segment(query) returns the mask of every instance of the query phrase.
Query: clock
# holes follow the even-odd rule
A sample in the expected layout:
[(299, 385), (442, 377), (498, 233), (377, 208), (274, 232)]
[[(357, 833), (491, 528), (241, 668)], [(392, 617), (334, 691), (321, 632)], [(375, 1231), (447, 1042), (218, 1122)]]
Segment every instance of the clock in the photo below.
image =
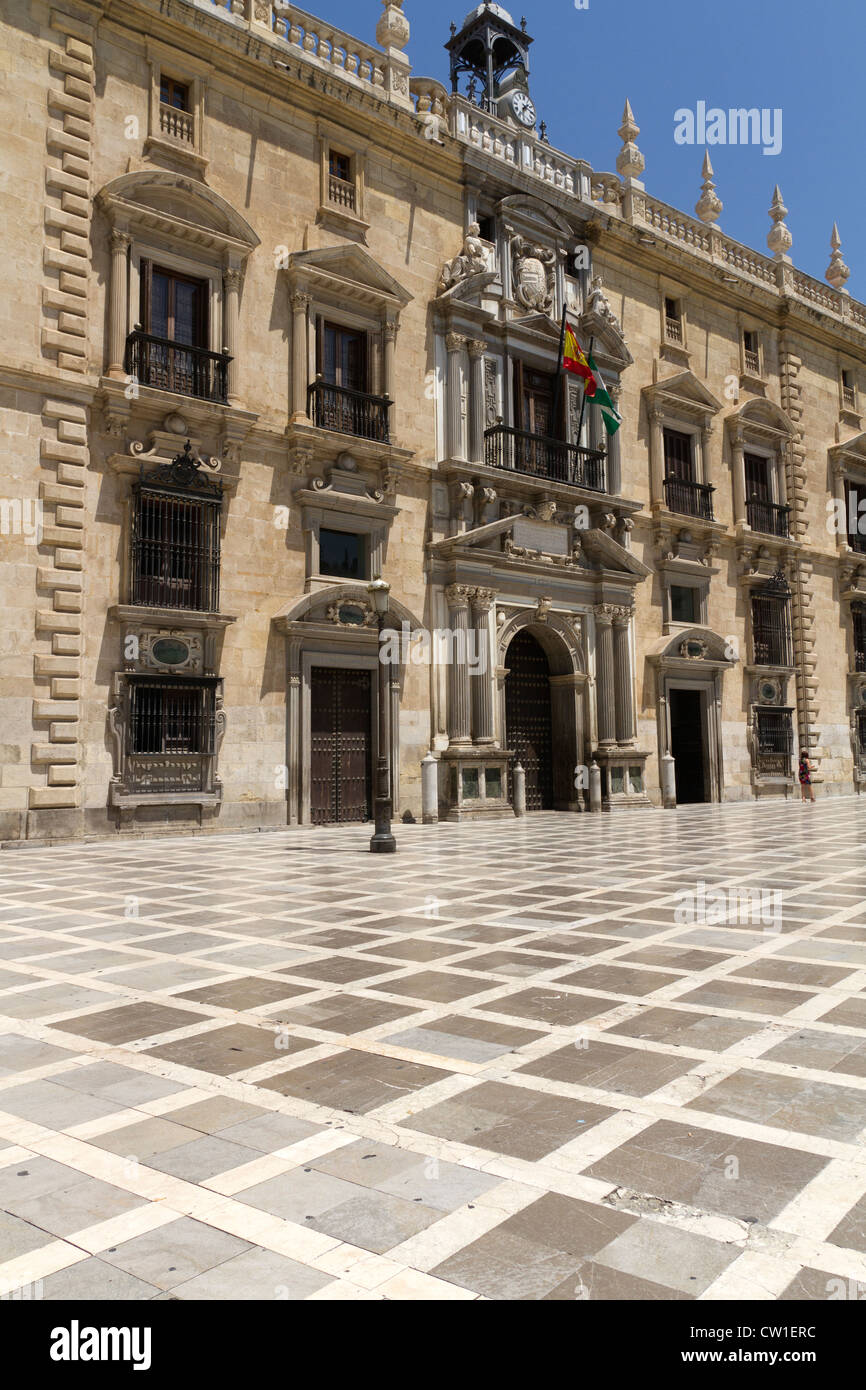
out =
[(536, 110), (530, 97), (524, 91), (516, 91), (511, 98), (512, 112), (519, 123), (527, 128), (535, 126), (537, 116)]

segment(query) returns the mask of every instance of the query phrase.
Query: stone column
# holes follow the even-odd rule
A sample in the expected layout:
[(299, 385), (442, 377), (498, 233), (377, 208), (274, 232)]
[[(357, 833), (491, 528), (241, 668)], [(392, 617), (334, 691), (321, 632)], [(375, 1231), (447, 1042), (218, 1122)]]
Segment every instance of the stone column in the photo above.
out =
[(307, 347), (307, 315), (311, 299), (310, 295), (302, 291), (293, 291), (290, 296), (293, 317), (292, 324), (292, 402), (291, 421), (308, 422), (307, 403), (307, 376), (308, 370)]
[(482, 340), (468, 340), (471, 379), (470, 384), (469, 460), (471, 463), (483, 463), (484, 449), (484, 421), (485, 417), (484, 380), (484, 355), (486, 348), (486, 342)]
[[(397, 325), (395, 321), (388, 319), (383, 326), (383, 341), (384, 345), (382, 394), (390, 399), (394, 400), (395, 372), (395, 350), (397, 331)], [(393, 421), (388, 422), (393, 426)]]
[(600, 746), (613, 746), (616, 742), (616, 714), (612, 623), (615, 610), (611, 605), (602, 604), (595, 607), (596, 639), (596, 694), (598, 741)]
[(630, 625), (632, 613), (631, 608), (617, 608), (613, 616), (613, 640), (616, 736), (618, 744), (631, 744), (635, 738), (635, 721), (634, 698), (630, 654)]
[(472, 590), (464, 585), (450, 585), (445, 592), (449, 609), (452, 638), (450, 649), (448, 731), (450, 745), (467, 746), (471, 744), (471, 708), (469, 668), (466, 660), (470, 597)]
[(227, 370), (227, 396), (229, 404), (237, 404), (239, 400), (237, 392), (238, 376), (237, 347), (237, 333), (239, 317), (239, 292), (241, 275), (239, 269), (230, 266), (223, 272), (224, 301), (223, 324), (223, 348), (232, 357)]
[(704, 425), (701, 429), (700, 435), (701, 441), (701, 476), (700, 481), (705, 484), (711, 484), (710, 451), (711, 442), (714, 430), (711, 425)]
[(475, 638), (475, 656), (478, 662), (470, 679), (472, 698), (474, 744), (479, 745), (493, 745), (495, 741), (493, 710), (493, 686), (494, 674), (492, 669), (489, 624), (489, 615), (496, 596), (494, 590), (480, 588), (475, 590), (472, 597), (473, 627)]
[(455, 333), (448, 333), (445, 338), (448, 357), (447, 384), (447, 450), (449, 459), (465, 460), (462, 435), (461, 362), (461, 353), (466, 340), (463, 336)]
[(733, 484), (734, 502), (734, 527), (746, 525), (746, 462), (743, 446), (744, 442), (742, 430), (736, 430), (731, 436), (731, 480)]
[(109, 330), (109, 356), (108, 377), (123, 380), (126, 375), (124, 367), (126, 340), (129, 329), (128, 314), (128, 250), (132, 240), (129, 234), (119, 229), (112, 229), (109, 239), (111, 256), (110, 307)]
[[(613, 434), (607, 437), (607, 491), (613, 495), (619, 495), (622, 487), (621, 442), (620, 429)], [(621, 392), (619, 380), (608, 383), (608, 390), (614, 405), (618, 411)]]
[(650, 452), (651, 474), (651, 503), (656, 504), (666, 505), (664, 482), (665, 465), (664, 454), (663, 417), (660, 408), (654, 407), (650, 411)]

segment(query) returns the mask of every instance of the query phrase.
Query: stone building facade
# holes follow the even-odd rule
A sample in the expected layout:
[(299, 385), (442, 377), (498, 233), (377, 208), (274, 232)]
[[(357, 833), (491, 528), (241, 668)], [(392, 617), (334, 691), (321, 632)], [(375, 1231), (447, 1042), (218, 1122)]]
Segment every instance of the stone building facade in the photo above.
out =
[[(380, 640), (367, 583), (381, 574), (391, 585), (390, 628), (399, 635), (385, 681), (395, 815), (422, 818), (422, 761), (436, 760), (439, 815), (459, 819), (512, 814), (515, 762), (525, 768), (528, 810), (588, 811), (592, 783), (606, 808), (791, 794), (798, 747), (807, 747), (823, 794), (850, 794), (866, 781), (866, 542), (863, 407), (866, 307), (851, 300), (837, 232), (825, 285), (795, 270), (780, 191), (773, 198), (767, 256), (725, 237), (709, 163), (694, 218), (648, 194), (633, 112), (626, 104), (615, 174), (554, 150), (537, 128), (529, 75), (530, 35), (498, 6), (480, 5), (450, 37), (451, 85), (415, 76), (406, 53), (410, 24), (397, 0), (382, 6), (373, 46), (291, 6), (256, 0), (13, 0), (3, 20), (6, 262), (0, 378), (4, 456), (0, 501), (0, 591), (3, 595), (0, 841), (368, 820), (377, 747)], [(557, 377), (563, 311), (593, 354), (623, 420), (610, 438), (575, 377)]]

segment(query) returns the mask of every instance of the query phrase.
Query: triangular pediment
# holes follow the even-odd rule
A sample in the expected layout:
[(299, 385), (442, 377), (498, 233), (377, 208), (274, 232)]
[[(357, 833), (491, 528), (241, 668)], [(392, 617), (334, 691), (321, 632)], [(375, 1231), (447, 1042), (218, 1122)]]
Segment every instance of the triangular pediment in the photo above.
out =
[(673, 411), (679, 410), (684, 413), (707, 418), (717, 413), (722, 409), (722, 405), (697, 376), (690, 370), (685, 370), (657, 381), (643, 389), (643, 394), (649, 403), (656, 403)]
[(560, 323), (549, 316), (539, 312), (532, 312), (522, 317), (511, 319), (508, 325), (510, 330), (517, 329), (543, 337), (558, 344), (561, 331)]
[(405, 307), (414, 297), (395, 278), (382, 268), (364, 248), (353, 244), (339, 246), (296, 252), (289, 258), (289, 276), (292, 281), (300, 283), (306, 280), (327, 281), (336, 286), (342, 283), (357, 290), (366, 292), (384, 301), (391, 301)]
[[(561, 543), (545, 550), (544, 532), (548, 525), (523, 515), (512, 515), (473, 529), (460, 535), (443, 539), (433, 544), (431, 549), (443, 554), (465, 549), (491, 550), (491, 543), (502, 537), (513, 537), (518, 527), (518, 537), (526, 542), (527, 537), (520, 537), (520, 528), (533, 527), (530, 549), (555, 558), (566, 553)], [(578, 536), (583, 554), (581, 569), (593, 568), (643, 579), (652, 573), (649, 567), (607, 533), (598, 528), (575, 532), (575, 541)], [(550, 523), (549, 530), (551, 538), (566, 531), (562, 526)]]

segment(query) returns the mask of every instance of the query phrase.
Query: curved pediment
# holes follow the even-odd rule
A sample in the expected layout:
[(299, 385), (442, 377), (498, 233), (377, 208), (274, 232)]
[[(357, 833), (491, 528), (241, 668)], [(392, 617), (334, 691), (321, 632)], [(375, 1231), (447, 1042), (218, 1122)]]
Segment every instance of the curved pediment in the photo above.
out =
[(541, 200), (530, 195), (514, 194), (502, 199), (497, 206), (497, 212), (527, 225), (538, 231), (546, 231), (551, 236), (573, 238), (575, 234), (572, 226), (566, 218)]
[[(367, 585), (348, 582), (306, 595), (301, 599), (286, 606), (273, 620), (282, 630), (304, 624), (327, 624), (339, 627), (353, 627), (360, 630), (375, 630), (378, 624)], [(422, 626), (412, 612), (391, 594), (389, 604), (388, 622), (392, 625), (408, 624), (411, 631), (419, 630)]]
[(715, 666), (733, 667), (738, 659), (736, 654), (732, 655), (730, 641), (710, 628), (702, 625), (692, 625), (678, 630), (659, 639), (648, 650), (647, 659), (654, 665), (694, 667), (709, 664)]
[(216, 249), (235, 251), (243, 257), (259, 245), (259, 239), (249, 223), (222, 197), (200, 181), (185, 175), (163, 170), (143, 170), (122, 175), (106, 184), (97, 196), (97, 202), (116, 227), (123, 229), (144, 227), (173, 237), (184, 236)]
[(780, 406), (765, 398), (754, 398), (746, 401), (743, 405), (726, 417), (725, 422), (729, 429), (740, 428), (745, 431), (761, 432), (792, 437), (796, 434), (796, 425)]

